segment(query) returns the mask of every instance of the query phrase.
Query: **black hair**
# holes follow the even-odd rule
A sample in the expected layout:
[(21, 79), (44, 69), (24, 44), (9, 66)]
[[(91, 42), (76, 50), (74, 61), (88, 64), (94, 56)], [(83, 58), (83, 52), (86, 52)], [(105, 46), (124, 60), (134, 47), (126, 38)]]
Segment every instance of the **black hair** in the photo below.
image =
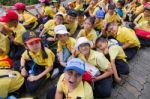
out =
[(116, 7), (114, 3), (112, 3), (108, 5), (108, 10), (114, 10), (115, 8)]
[(124, 2), (122, 0), (118, 0), (117, 3), (118, 3), (122, 6), (124, 6)]
[(100, 42), (104, 43), (108, 42), (107, 38), (102, 37), (98, 37), (95, 42), (96, 47), (99, 41)]
[(42, 55), (43, 59), (49, 58), (48, 57), (48, 56), (45, 50), (44, 44), (41, 42)]
[(80, 17), (85, 15), (84, 11), (79, 10), (78, 12), (77, 10), (77, 15), (80, 16)]
[(88, 19), (93, 26), (95, 22), (95, 17), (90, 17), (86, 18), (87, 21)]
[(77, 11), (73, 9), (69, 9), (67, 12), (67, 15), (74, 17), (77, 17)]

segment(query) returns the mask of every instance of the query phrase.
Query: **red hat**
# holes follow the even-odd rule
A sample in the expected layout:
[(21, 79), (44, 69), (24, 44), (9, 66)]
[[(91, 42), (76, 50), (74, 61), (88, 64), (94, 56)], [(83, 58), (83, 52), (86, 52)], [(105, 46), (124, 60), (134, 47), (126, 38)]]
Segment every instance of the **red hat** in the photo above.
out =
[(6, 15), (1, 17), (0, 18), (0, 22), (9, 22), (14, 20), (18, 20), (18, 16), (17, 13), (12, 10), (8, 9), (6, 12)]
[(20, 2), (19, 2), (15, 4), (13, 8), (13, 9), (18, 10), (25, 10), (26, 6), (24, 3)]

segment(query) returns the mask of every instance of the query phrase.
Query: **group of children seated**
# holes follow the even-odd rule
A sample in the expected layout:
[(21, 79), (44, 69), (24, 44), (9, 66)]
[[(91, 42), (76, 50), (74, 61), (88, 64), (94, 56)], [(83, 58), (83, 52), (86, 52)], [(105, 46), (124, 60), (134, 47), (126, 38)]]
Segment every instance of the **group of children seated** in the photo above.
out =
[(51, 85), (48, 91), (45, 91), (47, 99), (97, 99), (111, 96), (113, 82), (119, 83), (122, 79), (122, 75), (128, 75), (130, 70), (129, 68), (128, 61), (132, 59), (140, 48), (150, 46), (150, 4), (149, 0), (75, 0), (63, 6), (61, 5), (61, 1), (57, 0), (51, 0), (51, 6), (49, 0), (39, 0), (42, 9), (38, 9), (36, 5), (34, 9), (37, 13), (37, 16), (28, 11), (25, 4), (21, 2), (16, 3), (11, 9), (6, 9), (6, 15), (0, 17), (0, 88), (0, 99), (9, 99), (13, 92), (19, 92), (21, 94), (25, 92), (33, 93), (50, 78), (59, 72), (59, 79), (57, 84)]

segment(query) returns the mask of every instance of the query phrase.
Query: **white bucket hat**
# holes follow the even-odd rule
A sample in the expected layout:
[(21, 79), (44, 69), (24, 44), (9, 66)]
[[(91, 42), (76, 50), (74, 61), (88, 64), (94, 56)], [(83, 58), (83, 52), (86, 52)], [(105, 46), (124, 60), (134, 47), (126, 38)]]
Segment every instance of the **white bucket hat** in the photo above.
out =
[(67, 30), (65, 26), (65, 25), (60, 24), (62, 25), (58, 25), (54, 27), (54, 31), (55, 35), (54, 34), (54, 39), (56, 39), (56, 35), (59, 34), (70, 34)]
[(60, 34), (69, 34), (69, 33), (66, 28), (65, 25), (61, 25), (63, 24), (59, 25), (58, 25), (54, 27), (54, 31), (55, 35)]
[(81, 44), (88, 43), (90, 46), (91, 48), (93, 45), (92, 41), (89, 40), (85, 37), (80, 37), (77, 41), (75, 45), (75, 49), (78, 50), (78, 49)]

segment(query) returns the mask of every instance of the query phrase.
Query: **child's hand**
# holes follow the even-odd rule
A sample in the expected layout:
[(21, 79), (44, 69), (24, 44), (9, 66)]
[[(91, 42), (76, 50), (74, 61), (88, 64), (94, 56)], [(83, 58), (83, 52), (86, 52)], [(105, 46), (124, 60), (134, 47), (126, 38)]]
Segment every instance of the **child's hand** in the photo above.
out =
[(37, 76), (30, 75), (27, 79), (29, 81), (34, 82), (32, 81), (36, 81), (40, 78)]
[(25, 69), (24, 67), (21, 71), (21, 75), (24, 77), (26, 77), (28, 74), (26, 70)]
[(64, 68), (66, 65), (66, 63), (64, 62), (60, 62), (60, 63)]
[(52, 37), (48, 37), (47, 40), (50, 41), (54, 41), (56, 40)]
[(115, 77), (115, 81), (118, 82), (120, 82), (122, 79), (119, 77)]

